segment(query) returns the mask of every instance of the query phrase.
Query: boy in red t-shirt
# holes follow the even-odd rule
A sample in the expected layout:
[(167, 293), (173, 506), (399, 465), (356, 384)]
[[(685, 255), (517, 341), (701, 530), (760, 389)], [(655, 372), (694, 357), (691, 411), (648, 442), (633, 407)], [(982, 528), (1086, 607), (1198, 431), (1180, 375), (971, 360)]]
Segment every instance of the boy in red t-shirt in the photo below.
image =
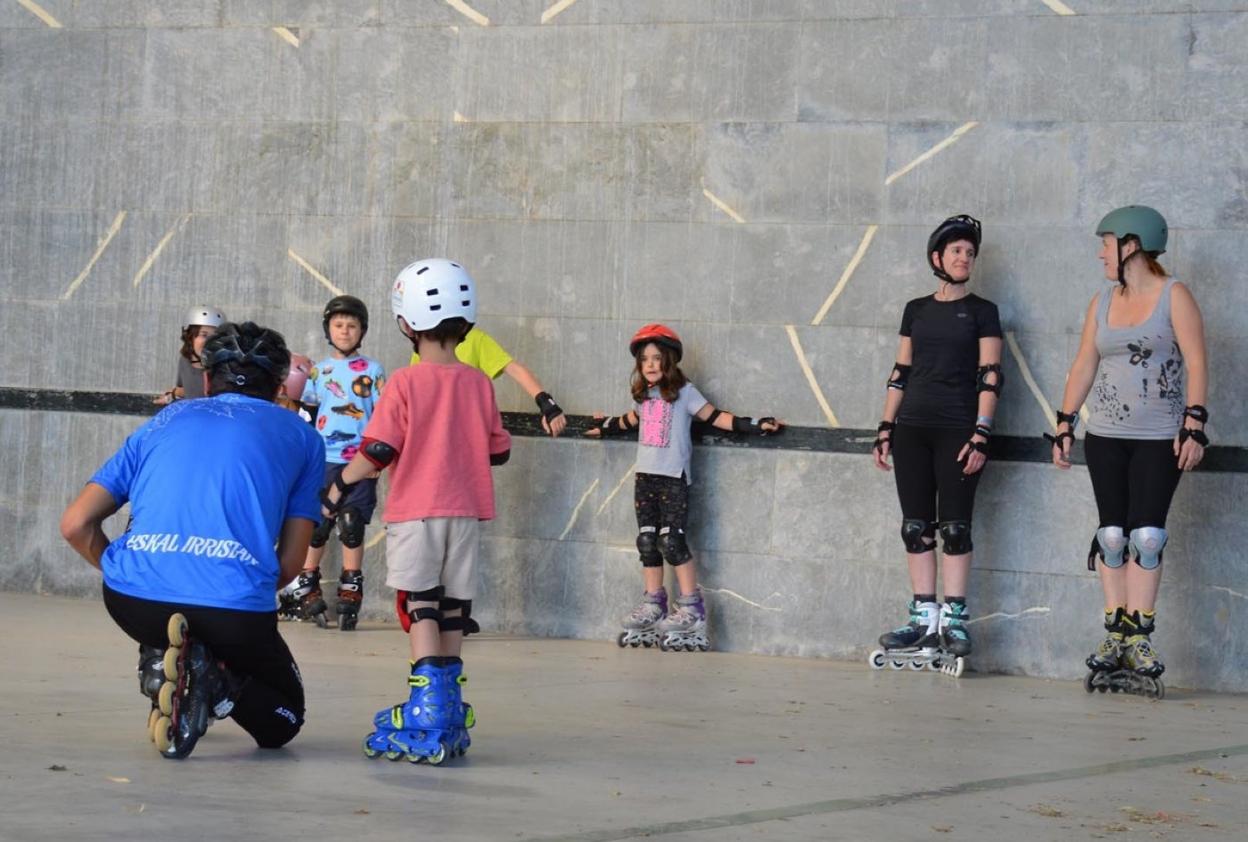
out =
[(394, 373), (363, 435), (363, 446), (325, 494), (326, 511), (331, 514), (349, 486), (390, 465), (393, 471), (383, 519), (387, 525), (387, 585), (397, 589), (397, 611), (411, 644), (410, 700), (378, 712), (364, 746), (365, 755), (441, 763), (446, 757), (464, 753), (471, 742), (466, 731), (475, 722), (471, 707), (462, 701), (463, 665), (460, 655), (463, 636), (479, 629), (470, 617), (479, 548), (479, 522), (495, 517), (491, 466), (507, 462), (511, 440), (504, 428), (488, 376), (456, 360), (455, 348), (472, 327), (476, 317), (475, 283), (461, 265), (442, 258), (413, 262), (399, 274), (392, 288), (391, 306), (402, 332), (411, 339), (422, 361)]

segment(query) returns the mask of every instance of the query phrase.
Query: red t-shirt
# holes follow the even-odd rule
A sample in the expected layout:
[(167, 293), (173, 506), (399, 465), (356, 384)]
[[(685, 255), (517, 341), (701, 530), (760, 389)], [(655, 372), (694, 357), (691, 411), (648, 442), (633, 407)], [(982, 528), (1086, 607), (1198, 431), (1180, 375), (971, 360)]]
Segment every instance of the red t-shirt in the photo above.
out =
[(424, 362), (397, 370), (388, 382), (363, 437), (379, 440), (398, 450), (399, 455), (391, 465), (391, 480), (383, 518), (387, 522), (400, 522), (432, 517), (473, 517), (487, 521), (495, 516), (490, 456), (510, 450), (510, 436), (503, 428), (491, 381), (482, 372), (463, 364), (436, 364)]

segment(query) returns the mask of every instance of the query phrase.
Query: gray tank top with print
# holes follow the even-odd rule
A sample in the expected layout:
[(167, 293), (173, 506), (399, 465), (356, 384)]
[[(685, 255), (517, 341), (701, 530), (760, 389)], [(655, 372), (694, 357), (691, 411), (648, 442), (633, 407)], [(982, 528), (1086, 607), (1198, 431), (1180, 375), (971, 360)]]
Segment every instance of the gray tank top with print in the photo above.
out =
[(1167, 282), (1151, 315), (1138, 326), (1111, 328), (1107, 320), (1112, 291), (1100, 294), (1096, 314), (1096, 346), (1101, 358), (1091, 391), (1089, 431), (1099, 436), (1138, 439), (1170, 439), (1177, 433), (1182, 421), (1185, 404), (1185, 370), (1171, 321), (1171, 288), (1175, 282), (1172, 277)]

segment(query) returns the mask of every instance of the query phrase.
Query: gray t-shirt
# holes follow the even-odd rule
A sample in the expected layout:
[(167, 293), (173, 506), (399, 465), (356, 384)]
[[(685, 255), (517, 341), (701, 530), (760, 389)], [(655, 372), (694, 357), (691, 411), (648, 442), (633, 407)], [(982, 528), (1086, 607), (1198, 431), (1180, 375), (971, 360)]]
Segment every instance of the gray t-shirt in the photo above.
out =
[(176, 385), (183, 389), (185, 399), (201, 398), (207, 396), (204, 387), (204, 369), (195, 367), (184, 357), (179, 354), (177, 368), (177, 378)]
[(1171, 290), (1175, 280), (1169, 278), (1152, 313), (1143, 323), (1132, 327), (1111, 328), (1107, 319), (1112, 292), (1102, 293), (1097, 305), (1095, 339), (1100, 361), (1092, 387), (1088, 430), (1095, 435), (1116, 438), (1163, 440), (1173, 438), (1181, 425), (1185, 403), (1185, 368), (1171, 321)]
[(690, 382), (681, 388), (676, 400), (670, 403), (662, 399), (656, 386), (650, 389), (646, 400), (634, 407), (639, 420), (637, 472), (679, 478), (683, 473), (688, 483), (692, 480), (690, 464), (692, 451), (691, 427), (695, 415), (707, 404), (706, 400)]

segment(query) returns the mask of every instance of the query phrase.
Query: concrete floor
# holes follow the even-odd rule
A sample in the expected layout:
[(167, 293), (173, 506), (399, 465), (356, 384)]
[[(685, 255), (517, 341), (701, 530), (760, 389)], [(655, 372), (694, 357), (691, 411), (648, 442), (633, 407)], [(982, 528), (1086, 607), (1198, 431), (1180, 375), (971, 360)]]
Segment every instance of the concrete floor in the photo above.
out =
[(406, 696), (406, 640), (395, 625), (369, 625), (350, 635), (289, 622), (283, 626), (307, 681), (309, 716), (304, 731), (287, 750), (261, 753), (233, 723), (217, 723), (186, 762), (162, 760), (144, 736), (147, 706), (134, 681), (135, 647), (113, 626), (99, 603), (0, 593), (0, 611), (12, 631), (0, 657), (0, 839), (173, 838), (515, 840), (755, 840), (1035, 838), (1239, 839), (1248, 810), (1248, 697), (1171, 690), (1164, 701), (1085, 694), (1079, 684), (969, 673), (960, 680), (927, 673), (873, 672), (864, 664), (720, 654), (663, 654), (655, 650), (619, 650), (614, 644), (479, 636), (468, 644), (469, 696), (480, 716), (468, 757), (441, 768), (365, 759), (358, 749), (373, 712)]

